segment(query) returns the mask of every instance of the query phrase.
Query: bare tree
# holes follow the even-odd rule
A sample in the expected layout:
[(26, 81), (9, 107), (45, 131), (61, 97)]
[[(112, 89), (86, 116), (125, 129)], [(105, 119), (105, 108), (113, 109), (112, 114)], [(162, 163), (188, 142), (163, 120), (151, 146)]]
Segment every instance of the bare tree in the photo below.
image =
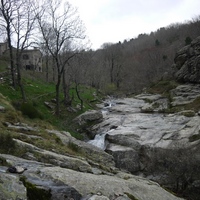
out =
[(69, 64), (69, 73), (71, 74), (71, 78), (74, 84), (75, 90), (77, 97), (80, 102), (80, 107), (82, 111), (83, 109), (83, 99), (81, 93), (83, 90), (84, 89), (79, 86), (85, 85), (89, 85), (89, 76), (90, 78), (89, 69), (89, 65), (91, 61), (90, 62), (91, 56), (90, 59), (89, 59), (87, 54), (83, 51), (84, 52), (81, 52), (75, 56), (74, 57)]
[[(76, 39), (85, 39), (84, 32), (82, 23), (77, 14), (77, 10), (71, 6), (68, 2), (64, 3), (59, 0), (51, 0), (45, 2), (41, 8), (41, 13), (40, 11), (37, 18), (39, 26), (41, 32), (47, 48), (55, 63), (56, 68), (57, 72), (56, 89), (56, 114), (59, 115), (60, 113), (60, 88), (62, 81), (63, 74), (65, 70), (66, 66), (69, 61), (77, 52)], [(72, 52), (68, 54), (64, 54), (67, 52)]]
[(34, 13), (33, 1), (29, 0), (22, 0), (20, 1), (15, 1), (15, 5), (17, 8), (16, 13), (17, 11), (16, 19), (12, 21), (12, 25), (14, 30), (14, 33), (16, 37), (16, 60), (17, 76), (18, 84), (20, 88), (23, 100), (26, 101), (26, 97), (25, 93), (21, 79), (21, 60), (23, 51), (27, 48), (32, 44), (31, 37), (32, 32), (34, 28), (35, 21), (36, 19)]
[[(13, 0), (1, 0), (1, 16), (2, 22), (1, 24), (5, 29), (7, 36), (9, 49), (11, 66), (12, 81), (14, 86), (16, 85), (15, 78), (15, 69), (14, 65), (16, 66), (17, 74), (17, 78), (18, 84), (20, 88), (23, 100), (25, 101), (26, 97), (22, 82), (21, 81), (21, 60), (22, 52), (31, 45), (31, 39), (30, 41), (31, 34), (33, 30), (35, 21), (35, 18), (33, 10), (33, 0), (17, 0), (19, 1)], [(13, 46), (14, 44), (15, 48)]]
[(1, 0), (0, 9), (0, 24), (2, 32), (4, 32), (7, 38), (8, 45), (9, 49), (10, 63), (10, 67), (12, 79), (12, 85), (15, 89), (16, 85), (15, 75), (14, 60), (12, 44), (12, 21), (14, 17), (15, 19), (16, 11), (16, 7), (14, 7), (14, 2), (11, 0)]
[(121, 72), (123, 64), (124, 61), (122, 57), (121, 44), (113, 44), (107, 43), (103, 45), (104, 49), (104, 64), (108, 71), (110, 78), (110, 82), (111, 84), (115, 84), (115, 85), (119, 90), (121, 79)]

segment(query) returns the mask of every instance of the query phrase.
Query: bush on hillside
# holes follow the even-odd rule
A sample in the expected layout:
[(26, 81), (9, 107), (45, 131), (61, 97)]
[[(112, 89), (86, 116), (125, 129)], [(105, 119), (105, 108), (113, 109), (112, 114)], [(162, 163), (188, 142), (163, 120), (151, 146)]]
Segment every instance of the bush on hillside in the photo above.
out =
[(24, 115), (25, 115), (32, 119), (36, 118), (43, 119), (43, 117), (41, 113), (34, 107), (32, 103), (28, 102), (24, 103), (21, 104), (21, 109), (20, 109), (23, 114)]
[(16, 144), (14, 140), (12, 138), (10, 134), (6, 134), (2, 133), (0, 135), (0, 152), (3, 153), (9, 153), (13, 151), (14, 149), (15, 151)]
[(114, 95), (117, 90), (117, 89), (116, 85), (112, 83), (113, 84), (107, 84), (104, 89), (104, 93), (107, 95)]

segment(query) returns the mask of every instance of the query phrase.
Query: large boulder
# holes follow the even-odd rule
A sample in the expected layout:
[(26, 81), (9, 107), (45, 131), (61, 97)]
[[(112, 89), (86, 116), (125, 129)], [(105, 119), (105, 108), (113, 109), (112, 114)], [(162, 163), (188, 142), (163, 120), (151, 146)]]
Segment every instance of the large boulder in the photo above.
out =
[(103, 119), (103, 116), (101, 111), (91, 110), (89, 110), (75, 118), (74, 121), (76, 122), (80, 125), (84, 125), (84, 124), (93, 122), (97, 122)]
[[(20, 199), (24, 200), (28, 199), (32, 200), (39, 199), (42, 197), (47, 200), (49, 199), (56, 200), (72, 199), (81, 200), (79, 199), (92, 200), (122, 199), (131, 200), (129, 199), (150, 200), (177, 200), (181, 199), (166, 191), (158, 184), (144, 178), (135, 176), (128, 173), (121, 172), (118, 170), (113, 173), (101, 173), (97, 174), (95, 173), (79, 172), (71, 169), (63, 168), (53, 165), (48, 165), (40, 162), (32, 161), (9, 155), (1, 154), (0, 156), (5, 159), (9, 163), (13, 165), (24, 166), (28, 169), (23, 174), (20, 182), (17, 174), (7, 174), (5, 170), (1, 170), (0, 183), (0, 193), (4, 199)], [(16, 191), (19, 198), (13, 192)]]
[(106, 152), (107, 152), (113, 156), (115, 160), (116, 164), (116, 167), (123, 170), (123, 169), (128, 171), (132, 173), (138, 172), (140, 169), (140, 161), (138, 152), (133, 149), (129, 147), (122, 146), (113, 144), (109, 144), (107, 148), (106, 147)]
[(177, 53), (174, 60), (176, 69), (178, 70), (175, 74), (176, 79), (179, 81), (183, 82), (200, 83), (200, 37), (197, 37), (190, 45), (186, 46), (179, 51)]
[(176, 197), (170, 193), (166, 191), (157, 184), (156, 183), (143, 178), (134, 176), (130, 174), (123, 173), (119, 173), (114, 176), (112, 175), (96, 175), (88, 173), (81, 173), (66, 169), (62, 169), (58, 167), (53, 168), (51, 167), (44, 167), (40, 172), (46, 176), (56, 180), (64, 183), (67, 185), (72, 185), (83, 197), (87, 197), (89, 194), (93, 194), (101, 196), (103, 198), (96, 198), (99, 199), (115, 199), (120, 197), (129, 200), (129, 199), (152, 200), (161, 200), (159, 199), (168, 200), (177, 200), (182, 198)]
[(112, 155), (115, 161), (116, 165), (119, 169), (123, 169), (128, 171), (132, 173), (138, 172), (140, 170), (140, 166), (139, 151), (141, 147), (141, 146), (134, 137), (132, 137), (120, 134), (116, 135), (113, 135), (108, 133), (106, 136), (106, 140), (108, 143), (108, 145), (106, 147), (106, 152)]

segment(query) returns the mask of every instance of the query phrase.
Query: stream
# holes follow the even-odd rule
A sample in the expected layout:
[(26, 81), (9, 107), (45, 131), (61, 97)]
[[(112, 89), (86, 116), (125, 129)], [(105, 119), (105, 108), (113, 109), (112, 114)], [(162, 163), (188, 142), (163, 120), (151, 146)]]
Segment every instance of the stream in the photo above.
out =
[[(107, 133), (112, 131), (114, 129), (111, 129), (111, 130), (107, 132), (103, 132), (95, 135), (95, 138), (93, 140), (89, 140), (88, 143), (93, 145), (101, 149), (105, 150), (106, 148), (105, 137)], [(109, 101), (105, 103), (104, 102), (104, 106), (101, 110), (101, 111), (103, 115), (104, 116), (108, 114), (110, 109), (115, 105), (117, 104), (115, 102), (110, 100), (111, 101)]]
[(101, 149), (105, 150), (105, 145), (106, 147), (105, 143), (105, 139), (106, 133), (100, 133), (102, 134), (97, 134), (93, 140), (88, 141), (88, 143), (89, 143)]

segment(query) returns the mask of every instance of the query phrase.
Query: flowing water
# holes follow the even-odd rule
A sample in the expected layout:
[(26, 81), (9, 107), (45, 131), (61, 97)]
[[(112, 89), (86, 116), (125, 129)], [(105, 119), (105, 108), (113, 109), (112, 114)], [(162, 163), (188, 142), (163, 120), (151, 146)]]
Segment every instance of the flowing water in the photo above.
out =
[[(101, 149), (105, 150), (106, 146), (105, 141), (105, 137), (107, 133), (99, 133), (101, 134), (97, 134), (93, 140), (88, 141), (88, 143), (89, 143)], [(109, 114), (109, 109), (116, 104), (112, 101), (110, 101), (106, 103), (104, 108), (102, 108), (102, 112), (103, 116), (107, 114), (108, 112)], [(109, 132), (112, 131), (111, 129)]]
[(88, 141), (88, 143), (89, 143), (101, 149), (105, 150), (105, 139), (106, 133), (101, 133), (103, 134), (97, 134), (93, 140)]

